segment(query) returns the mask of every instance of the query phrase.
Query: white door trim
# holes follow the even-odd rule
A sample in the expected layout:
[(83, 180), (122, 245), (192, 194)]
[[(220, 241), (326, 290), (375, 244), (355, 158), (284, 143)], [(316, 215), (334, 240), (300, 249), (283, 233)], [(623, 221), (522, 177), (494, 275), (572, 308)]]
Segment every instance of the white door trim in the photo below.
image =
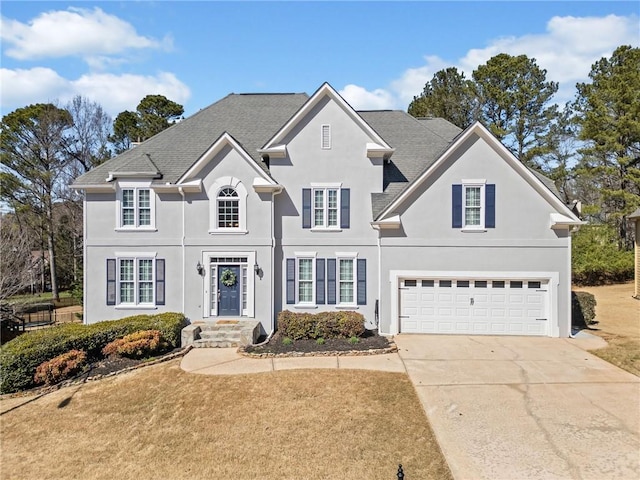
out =
[(201, 263), (205, 268), (204, 274), (203, 303), (203, 318), (207, 318), (212, 317), (210, 307), (211, 302), (210, 291), (211, 284), (210, 271), (210, 259), (213, 257), (247, 257), (247, 318), (255, 318), (255, 275), (253, 267), (256, 263), (256, 251), (203, 251), (201, 257)]
[(391, 290), (390, 295), (390, 331), (381, 333), (393, 335), (398, 334), (400, 330), (400, 296), (399, 292), (400, 280), (404, 278), (431, 278), (461, 280), (490, 280), (494, 279), (548, 281), (549, 289), (549, 327), (546, 334), (551, 337), (560, 337), (558, 313), (558, 296), (559, 272), (503, 271), (456, 271), (400, 270), (390, 270), (389, 277)]

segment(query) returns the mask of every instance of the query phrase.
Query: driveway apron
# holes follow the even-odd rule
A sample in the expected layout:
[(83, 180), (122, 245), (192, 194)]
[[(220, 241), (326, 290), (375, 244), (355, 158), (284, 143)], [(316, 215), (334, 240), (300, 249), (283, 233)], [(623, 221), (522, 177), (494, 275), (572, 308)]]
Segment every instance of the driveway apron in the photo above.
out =
[(455, 479), (585, 479), (640, 479), (640, 379), (582, 350), (573, 339), (490, 336), (399, 335), (394, 338), (401, 358), (414, 385)]

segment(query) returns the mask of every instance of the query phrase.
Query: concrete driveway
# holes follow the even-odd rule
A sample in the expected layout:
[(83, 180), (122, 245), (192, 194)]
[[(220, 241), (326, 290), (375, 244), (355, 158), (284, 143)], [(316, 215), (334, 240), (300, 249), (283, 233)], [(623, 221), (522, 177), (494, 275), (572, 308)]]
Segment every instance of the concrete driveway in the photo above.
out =
[(578, 348), (580, 340), (547, 338), (419, 335), (397, 335), (395, 339), (400, 356), (421, 400), (439, 443), (456, 479), (595, 479), (640, 479), (640, 379)]

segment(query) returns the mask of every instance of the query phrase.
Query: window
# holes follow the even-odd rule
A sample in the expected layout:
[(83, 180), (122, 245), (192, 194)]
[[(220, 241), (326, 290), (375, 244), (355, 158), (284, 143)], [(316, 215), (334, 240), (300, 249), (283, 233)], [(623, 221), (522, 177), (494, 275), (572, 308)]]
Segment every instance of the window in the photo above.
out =
[(331, 149), (331, 126), (327, 124), (323, 124), (321, 128), (321, 148), (324, 149)]
[(434, 287), (434, 280), (422, 280), (422, 287)]
[(474, 284), (475, 287), (478, 288), (487, 288), (487, 281), (475, 281)]
[(313, 228), (338, 228), (338, 213), (339, 209), (338, 202), (338, 188), (316, 188), (312, 190), (314, 195), (313, 220)]
[[(286, 303), (303, 308), (312, 308), (318, 305), (334, 305), (352, 308), (358, 305), (367, 305), (367, 281), (366, 259), (358, 258), (357, 252), (336, 252), (336, 257), (328, 258), (317, 258), (316, 252), (295, 252), (296, 257), (286, 258), (286, 281)], [(416, 280), (405, 280), (405, 285), (412, 281), (415, 287)]]
[(355, 304), (354, 295), (354, 284), (355, 280), (354, 271), (354, 259), (339, 259), (339, 295), (338, 304)]
[(313, 273), (313, 258), (298, 258), (298, 303), (307, 303), (311, 304), (314, 303), (313, 290), (314, 292), (313, 283), (314, 276)]
[(540, 289), (541, 287), (541, 282), (539, 281), (529, 281), (527, 286), (531, 289)]
[(119, 228), (126, 229), (152, 229), (154, 220), (153, 215), (153, 203), (151, 190), (149, 188), (131, 187), (127, 187), (119, 189), (119, 215), (120, 219)]
[(231, 188), (223, 188), (219, 193), (217, 197), (218, 223), (218, 228), (239, 228), (239, 202), (238, 195), (235, 189)]
[(487, 231), (484, 229), (495, 228), (496, 216), (495, 200), (496, 190), (496, 184), (486, 184), (485, 179), (478, 179), (474, 180), (463, 180), (461, 184), (456, 184), (452, 185), (452, 227), (470, 231)]
[(505, 281), (492, 281), (492, 288), (505, 288)]
[(476, 227), (480, 228), (483, 226), (481, 219), (482, 202), (481, 200), (483, 187), (479, 186), (465, 186), (464, 189), (465, 193), (464, 214), (464, 227)]
[(456, 283), (457, 287), (462, 288), (467, 288), (470, 286), (470, 282), (468, 281), (461, 281), (459, 279)]
[(442, 287), (447, 287), (447, 288), (452, 286), (452, 281), (450, 280), (440, 280), (439, 282), (439, 286)]
[(118, 304), (123, 304), (138, 305), (143, 304), (154, 305), (154, 258), (118, 258)]
[(234, 177), (227, 176), (216, 179), (208, 190), (210, 215), (209, 220), (209, 228), (208, 232), (211, 234), (247, 234), (247, 200), (248, 194), (246, 188), (240, 180)]
[(312, 188), (306, 188), (302, 189), (302, 227), (317, 230), (337, 230), (350, 228), (350, 188), (342, 188), (340, 183), (334, 184), (311, 184)]
[(509, 285), (511, 289), (512, 288), (522, 288), (523, 286), (523, 282), (521, 281), (510, 281)]

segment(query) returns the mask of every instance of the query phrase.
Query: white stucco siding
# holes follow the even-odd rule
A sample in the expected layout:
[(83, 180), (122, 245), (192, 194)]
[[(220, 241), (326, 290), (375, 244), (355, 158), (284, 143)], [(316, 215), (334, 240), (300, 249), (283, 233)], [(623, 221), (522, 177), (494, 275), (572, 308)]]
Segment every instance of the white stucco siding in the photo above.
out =
[[(372, 220), (371, 207), (371, 192), (382, 192), (382, 159), (367, 159), (366, 146), (371, 140), (362, 129), (340, 106), (326, 98), (310, 111), (290, 133), (285, 140), (287, 148), (287, 157), (283, 159), (274, 158), (270, 159), (270, 169), (272, 176), (287, 190), (276, 199), (278, 223), (275, 228), (278, 236), (291, 242), (312, 243), (351, 238), (367, 239), (374, 243), (377, 235), (369, 226)], [(350, 188), (350, 229), (339, 232), (314, 232), (309, 229), (302, 229), (302, 188), (311, 188), (312, 184), (339, 184), (344, 188)], [(322, 125), (331, 125), (331, 149), (321, 148)]]
[[(492, 272), (507, 272), (515, 278), (519, 276), (525, 281), (528, 272), (547, 272), (556, 279), (551, 281), (553, 327), (547, 334), (566, 337), (570, 334), (570, 240), (567, 230), (551, 230), (550, 214), (557, 210), (548, 201), (485, 142), (478, 137), (473, 136), (420, 186), (394, 213), (400, 214), (402, 225), (401, 230), (381, 230), (381, 281), (380, 328), (383, 333), (398, 333), (398, 280), (391, 272), (404, 271), (418, 279), (427, 272), (450, 272), (454, 279), (457, 272), (476, 272), (480, 278), (491, 278)], [(471, 231), (452, 227), (452, 184), (464, 184), (466, 180), (480, 181), (495, 185), (495, 227)]]
[[(553, 240), (557, 237), (550, 227), (550, 214), (556, 210), (520, 175), (485, 142), (474, 135), (465, 145), (420, 186), (412, 196), (398, 208), (406, 238), (426, 238), (474, 244), (479, 241), (492, 240), (516, 241), (516, 239), (546, 239)], [(464, 180), (484, 180), (488, 184), (496, 184), (495, 203), (495, 228), (487, 228), (482, 233), (468, 232), (452, 228), (452, 184), (462, 184)]]

